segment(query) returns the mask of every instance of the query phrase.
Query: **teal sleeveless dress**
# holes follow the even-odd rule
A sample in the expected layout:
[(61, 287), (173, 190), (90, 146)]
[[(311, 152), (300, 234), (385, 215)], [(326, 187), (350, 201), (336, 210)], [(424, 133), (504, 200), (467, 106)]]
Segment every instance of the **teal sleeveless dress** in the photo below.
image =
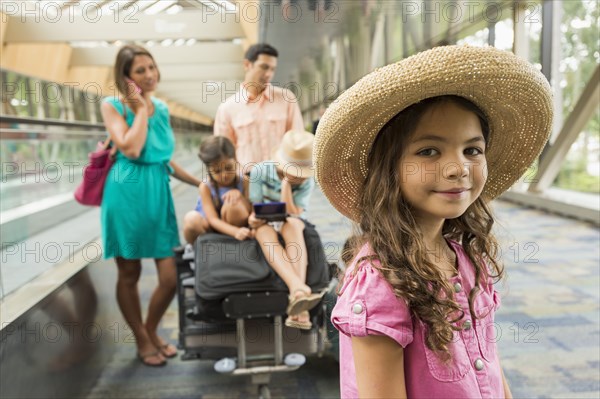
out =
[[(118, 151), (113, 165), (106, 179), (101, 208), (101, 221), (104, 259), (119, 257), (127, 259), (154, 258), (163, 258), (173, 256), (172, 248), (180, 245), (175, 209), (169, 182), (172, 170), (169, 164), (174, 151), (175, 141), (166, 104), (155, 98), (151, 98), (154, 105), (154, 114), (149, 118), (147, 138), (139, 158), (134, 160), (126, 157)], [(122, 116), (124, 104), (115, 97), (108, 97), (104, 101), (112, 105)], [(126, 121), (130, 127), (133, 123), (135, 113), (127, 106)]]

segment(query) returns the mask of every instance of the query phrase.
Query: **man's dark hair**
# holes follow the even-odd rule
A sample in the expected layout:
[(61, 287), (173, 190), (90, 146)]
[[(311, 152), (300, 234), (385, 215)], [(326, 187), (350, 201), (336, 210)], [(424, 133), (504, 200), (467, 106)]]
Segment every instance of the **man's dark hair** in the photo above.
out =
[(275, 48), (268, 44), (264, 43), (259, 43), (249, 47), (245, 54), (245, 59), (246, 59), (253, 63), (257, 60), (260, 54), (264, 54), (269, 56), (278, 57), (278, 52)]

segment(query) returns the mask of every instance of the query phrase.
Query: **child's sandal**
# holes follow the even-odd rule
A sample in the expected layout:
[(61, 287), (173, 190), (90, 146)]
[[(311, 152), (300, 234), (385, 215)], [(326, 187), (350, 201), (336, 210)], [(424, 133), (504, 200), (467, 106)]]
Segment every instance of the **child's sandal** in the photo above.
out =
[[(286, 313), (291, 316), (297, 315), (303, 311), (307, 311), (317, 306), (325, 294), (326, 291), (324, 290), (319, 293), (312, 293), (307, 296), (306, 291), (300, 290), (296, 290), (289, 298), (289, 303), (287, 308)], [(305, 295), (301, 296), (297, 295), (298, 292), (301, 292)]]
[[(288, 327), (292, 328), (296, 328), (304, 330), (309, 330), (312, 328), (312, 324), (310, 320), (310, 316), (306, 310), (306, 312), (305, 316), (309, 319), (307, 320), (294, 320), (291, 316), (286, 319), (285, 324)], [(299, 317), (302, 313), (298, 315)]]

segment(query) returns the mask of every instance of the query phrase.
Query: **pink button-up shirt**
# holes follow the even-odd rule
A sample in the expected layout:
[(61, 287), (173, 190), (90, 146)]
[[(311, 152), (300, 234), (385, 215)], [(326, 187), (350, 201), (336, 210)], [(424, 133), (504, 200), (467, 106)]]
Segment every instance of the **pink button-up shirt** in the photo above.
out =
[(469, 311), (468, 295), (475, 283), (475, 270), (460, 244), (450, 242), (458, 261), (458, 275), (450, 280), (456, 291), (455, 298), (465, 312), (465, 317), (456, 324), (462, 329), (454, 332), (454, 340), (449, 346), (452, 356), (450, 363), (444, 364), (425, 344), (425, 328), (422, 322), (414, 318), (405, 302), (395, 296), (390, 285), (368, 260), (357, 262), (362, 257), (373, 253), (366, 244), (347, 270), (341, 292), (332, 314), (332, 322), (340, 332), (340, 373), (342, 398), (358, 398), (358, 393), (351, 340), (351, 336), (383, 335), (388, 336), (404, 348), (404, 369), (407, 398), (503, 398), (504, 392), (501, 371), (496, 351), (496, 334), (494, 324), (494, 314), (499, 305), (499, 297), (490, 281), (477, 296), (474, 302), (474, 309), (478, 318), (473, 319)]
[(294, 129), (304, 130), (302, 116), (295, 96), (291, 91), (268, 84), (261, 96), (251, 100), (248, 91), (243, 87), (234, 95), (230, 97), (218, 108), (214, 124), (214, 134), (224, 136), (230, 139), (236, 147), (236, 156), (244, 170), (248, 171), (252, 164), (272, 159), (272, 152), (280, 145), (283, 135), (288, 131)]

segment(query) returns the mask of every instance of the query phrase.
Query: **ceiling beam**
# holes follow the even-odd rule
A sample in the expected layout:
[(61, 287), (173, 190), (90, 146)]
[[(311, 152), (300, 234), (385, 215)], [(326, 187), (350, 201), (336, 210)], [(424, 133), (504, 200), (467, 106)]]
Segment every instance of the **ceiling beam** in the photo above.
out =
[(216, 14), (200, 11), (192, 11), (171, 15), (167, 14), (149, 15), (138, 13), (130, 15), (125, 11), (121, 13), (85, 17), (70, 15), (66, 12), (58, 15), (54, 18), (49, 15), (44, 16), (40, 10), (40, 15), (34, 13), (27, 15), (12, 15), (7, 12), (9, 22), (5, 37), (6, 43), (31, 42), (71, 42), (74, 37), (79, 41), (111, 41), (158, 40), (182, 38), (187, 39), (193, 38), (200, 41), (226, 41), (245, 37), (245, 33), (236, 19), (236, 14)]
[(223, 91), (230, 95), (235, 93), (240, 87), (240, 81), (229, 80), (225, 81), (211, 81), (199, 79), (192, 81), (160, 81), (158, 89), (161, 90), (177, 93), (196, 92), (199, 96), (204, 92), (210, 94)]
[[(209, 117), (214, 117), (215, 114), (218, 107), (221, 103), (218, 98), (210, 98), (206, 100), (199, 98), (181, 98), (177, 97), (169, 98), (180, 104), (201, 114), (205, 115)], [(157, 94), (161, 94), (158, 91)]]
[[(156, 60), (159, 67), (169, 64), (201, 64), (228, 63), (233, 62), (241, 64), (243, 57), (243, 50), (241, 45), (232, 43), (197, 43), (191, 46), (159, 46), (147, 47)], [(113, 66), (119, 48), (115, 46), (109, 47), (81, 48), (79, 47), (73, 48), (71, 62), (71, 66), (98, 65)]]
[(221, 82), (210, 82), (194, 81), (190, 82), (178, 81), (161, 81), (156, 92), (163, 95), (168, 95), (170, 99), (208, 116), (214, 116), (219, 105), (240, 88), (240, 81), (235, 81), (229, 80)]
[(204, 80), (215, 81), (230, 79), (241, 80), (244, 76), (244, 72), (241, 63), (230, 63), (202, 65), (203, 64), (191, 64), (173, 65), (175, 64), (161, 65), (159, 62), (159, 69), (161, 73), (161, 82), (184, 81), (187, 83), (195, 82), (200, 82)]

